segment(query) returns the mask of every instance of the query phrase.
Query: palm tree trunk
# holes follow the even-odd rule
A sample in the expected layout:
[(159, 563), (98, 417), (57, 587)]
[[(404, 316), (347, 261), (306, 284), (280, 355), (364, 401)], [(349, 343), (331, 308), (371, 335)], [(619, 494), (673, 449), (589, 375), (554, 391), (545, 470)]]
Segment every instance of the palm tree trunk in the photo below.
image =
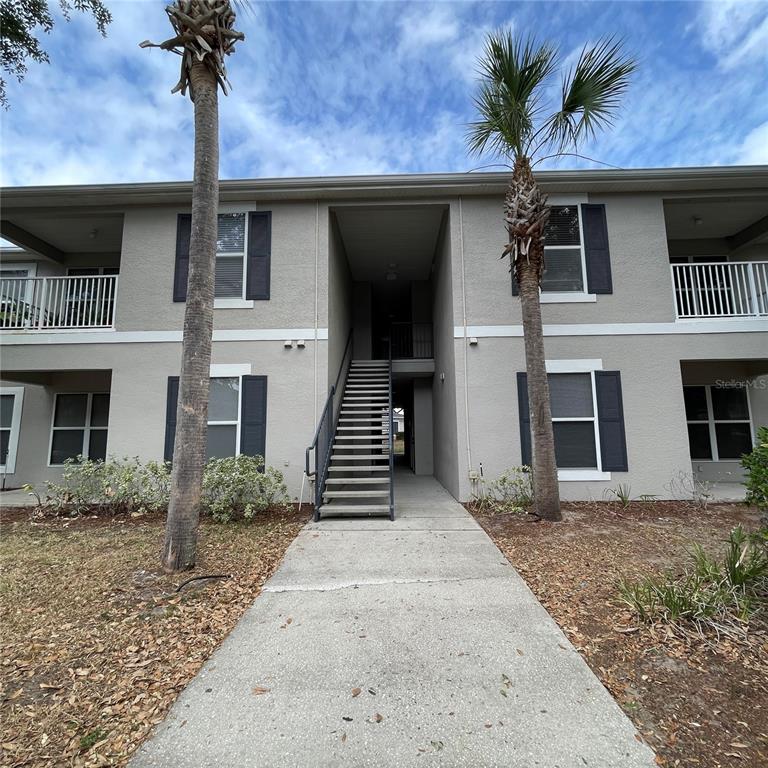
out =
[(519, 272), (519, 292), (521, 300), (529, 404), (533, 454), (533, 481), (536, 512), (543, 520), (561, 521), (559, 492), (549, 391), (546, 371), (539, 291), (539, 281), (532, 268), (524, 267)]
[[(509, 215), (510, 203), (514, 202), (513, 209), (527, 221), (517, 227), (509, 226), (510, 242), (525, 240), (526, 254), (518, 254), (515, 265), (521, 303), (531, 428), (534, 499), (537, 514), (544, 520), (557, 521), (562, 520), (549, 391), (546, 369), (540, 300), (540, 282), (544, 260), (543, 228), (549, 215), (545, 199), (538, 189), (527, 158), (517, 157), (512, 182), (509, 188), (507, 210)], [(524, 198), (524, 204), (520, 205), (520, 198)], [(521, 230), (527, 234), (521, 238)]]
[(201, 498), (202, 477), (206, 451), (213, 318), (214, 284), (219, 192), (218, 87), (214, 74), (203, 63), (197, 62), (190, 68), (190, 84), (194, 102), (195, 142), (189, 269), (182, 348), (182, 359), (170, 495), (162, 563), (167, 571), (185, 570), (194, 567)]

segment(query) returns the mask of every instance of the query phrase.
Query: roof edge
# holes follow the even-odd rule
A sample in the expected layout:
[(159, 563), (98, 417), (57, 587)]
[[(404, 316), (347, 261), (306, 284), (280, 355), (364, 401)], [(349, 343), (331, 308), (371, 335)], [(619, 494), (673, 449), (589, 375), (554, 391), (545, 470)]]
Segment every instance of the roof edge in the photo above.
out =
[[(510, 178), (508, 172), (466, 172), (438, 174), (409, 174), (247, 179), (229, 179), (220, 181), (220, 193), (223, 200), (245, 195), (312, 198), (371, 193), (420, 190), (424, 193), (490, 194), (504, 188)], [(542, 170), (535, 173), (544, 188), (553, 191), (575, 186), (585, 191), (637, 191), (688, 191), (694, 189), (721, 189), (729, 186), (768, 187), (768, 165), (624, 169)], [(192, 181), (168, 181), (106, 184), (1, 187), (4, 207), (28, 207), (35, 204), (62, 205), (102, 205), (126, 203), (160, 202), (160, 197), (170, 203), (190, 197), (192, 188)]]

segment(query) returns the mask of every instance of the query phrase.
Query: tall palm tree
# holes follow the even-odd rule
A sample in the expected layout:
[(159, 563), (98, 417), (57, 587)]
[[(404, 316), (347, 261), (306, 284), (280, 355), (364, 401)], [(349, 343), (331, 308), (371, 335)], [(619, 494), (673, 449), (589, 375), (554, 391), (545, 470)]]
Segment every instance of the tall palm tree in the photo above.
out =
[(474, 100), (479, 118), (469, 126), (467, 139), (470, 152), (479, 155), (491, 150), (513, 168), (505, 198), (504, 217), (509, 238), (501, 258), (510, 257), (521, 301), (533, 452), (533, 481), (537, 515), (546, 520), (561, 520), (561, 516), (550, 401), (546, 370), (539, 293), (544, 266), (544, 236), (551, 209), (532, 172), (536, 163), (553, 156), (574, 155), (582, 141), (611, 126), (637, 63), (623, 52), (621, 43), (609, 38), (584, 48), (574, 66), (563, 71), (559, 98), (550, 95), (553, 75), (560, 67), (558, 48), (548, 43), (538, 44), (533, 38), (515, 39), (509, 31), (489, 35), (479, 63), (479, 88)]
[(224, 59), (245, 35), (234, 30), (235, 15), (229, 0), (179, 0), (165, 8), (175, 33), (173, 37), (158, 45), (144, 41), (140, 47), (157, 47), (177, 53), (181, 58), (180, 80), (172, 92), (189, 93), (194, 106), (195, 141), (189, 266), (182, 348), (182, 356), (170, 496), (162, 561), (165, 570), (175, 571), (193, 568), (195, 561), (203, 471), (206, 451), (210, 368), (213, 324), (214, 286), (219, 194), (218, 87), (226, 94), (228, 84)]

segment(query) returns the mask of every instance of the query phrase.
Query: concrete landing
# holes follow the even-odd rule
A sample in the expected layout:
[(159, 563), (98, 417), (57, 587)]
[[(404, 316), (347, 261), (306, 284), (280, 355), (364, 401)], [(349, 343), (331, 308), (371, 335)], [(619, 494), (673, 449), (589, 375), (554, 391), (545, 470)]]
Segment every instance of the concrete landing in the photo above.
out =
[(232, 633), (179, 698), (168, 717), (130, 763), (134, 768), (240, 766), (268, 767), (336, 766), (390, 768), (414, 765), (521, 768), (652, 768), (654, 754), (637, 740), (632, 725), (511, 566), (470, 515), (431, 478), (398, 475), (396, 489), (398, 518), (394, 523), (378, 519), (332, 520), (307, 525), (286, 553), (286, 559)]

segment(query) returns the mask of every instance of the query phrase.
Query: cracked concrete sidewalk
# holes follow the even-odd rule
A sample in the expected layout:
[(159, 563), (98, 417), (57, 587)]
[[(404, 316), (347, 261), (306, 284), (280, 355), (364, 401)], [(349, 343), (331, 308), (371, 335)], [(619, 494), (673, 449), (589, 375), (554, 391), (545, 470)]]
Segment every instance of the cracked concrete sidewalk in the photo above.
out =
[(167, 717), (130, 763), (133, 768), (240, 766), (337, 766), (391, 768), (413, 765), (543, 768), (634, 768), (655, 766), (653, 753), (635, 736), (635, 729), (541, 605), (474, 519), (434, 479), (401, 473), (396, 480), (397, 520), (375, 519), (328, 520), (306, 526), (289, 549), (283, 563), (225, 642), (180, 696)]

